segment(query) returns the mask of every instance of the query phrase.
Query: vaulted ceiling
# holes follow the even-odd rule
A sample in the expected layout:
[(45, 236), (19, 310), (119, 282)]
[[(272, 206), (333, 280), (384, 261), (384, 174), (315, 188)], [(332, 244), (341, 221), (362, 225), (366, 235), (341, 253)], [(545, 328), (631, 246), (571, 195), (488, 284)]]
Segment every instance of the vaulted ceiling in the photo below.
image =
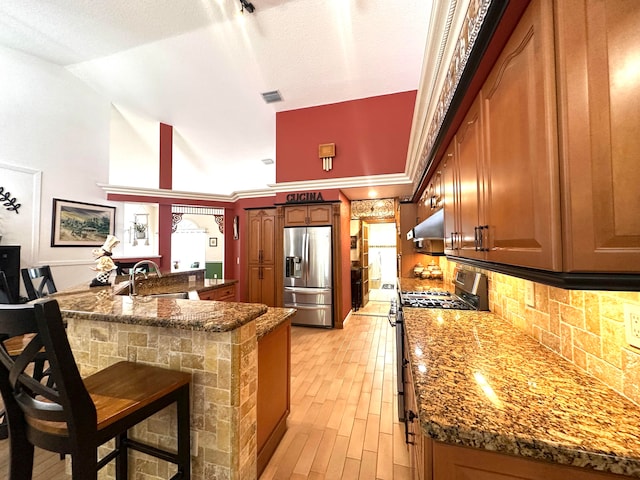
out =
[[(0, 4), (0, 43), (61, 66), (76, 75), (119, 107), (161, 122), (171, 124), (184, 143), (202, 160), (202, 182), (215, 178), (221, 194), (262, 188), (275, 182), (275, 165), (264, 165), (261, 159), (275, 159), (275, 112), (418, 89), (432, 2), (428, 0), (253, 0), (255, 12), (241, 11), (240, 0), (110, 0), (102, 3), (91, 0), (22, 0)], [(279, 89), (284, 101), (266, 105), (260, 93)], [(203, 191), (194, 178), (194, 191)]]

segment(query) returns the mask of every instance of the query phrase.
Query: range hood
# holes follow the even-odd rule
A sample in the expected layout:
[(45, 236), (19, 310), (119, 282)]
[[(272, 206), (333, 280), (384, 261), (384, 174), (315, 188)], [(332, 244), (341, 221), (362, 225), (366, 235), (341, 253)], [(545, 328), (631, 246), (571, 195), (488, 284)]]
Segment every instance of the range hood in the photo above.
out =
[(444, 213), (442, 208), (407, 232), (407, 239), (414, 241), (417, 252), (436, 256), (444, 255)]
[(425, 220), (416, 226), (407, 233), (407, 239), (409, 240), (413, 239), (415, 241), (429, 239), (435, 239), (444, 240), (444, 213), (442, 208), (434, 213)]

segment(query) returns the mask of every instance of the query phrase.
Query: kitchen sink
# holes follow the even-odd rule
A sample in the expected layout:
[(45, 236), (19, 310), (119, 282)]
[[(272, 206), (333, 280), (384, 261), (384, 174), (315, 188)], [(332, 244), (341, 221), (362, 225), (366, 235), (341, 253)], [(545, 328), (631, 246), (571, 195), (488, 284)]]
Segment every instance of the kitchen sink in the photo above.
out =
[(174, 293), (158, 293), (154, 294), (142, 295), (140, 296), (151, 297), (162, 297), (167, 298), (182, 299), (186, 299), (190, 298), (188, 292), (176, 292)]

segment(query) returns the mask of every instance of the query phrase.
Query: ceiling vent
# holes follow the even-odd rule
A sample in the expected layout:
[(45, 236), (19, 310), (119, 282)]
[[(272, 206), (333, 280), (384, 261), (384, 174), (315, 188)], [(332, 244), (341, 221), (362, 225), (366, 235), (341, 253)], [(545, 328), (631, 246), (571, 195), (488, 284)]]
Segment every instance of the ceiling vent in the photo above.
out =
[(269, 158), (266, 158), (261, 160), (263, 164), (267, 165), (271, 165), (274, 164), (274, 160)]
[(265, 102), (269, 104), (269, 103), (273, 103), (282, 101), (282, 98), (280, 93), (277, 89), (273, 91), (265, 92), (261, 94)]

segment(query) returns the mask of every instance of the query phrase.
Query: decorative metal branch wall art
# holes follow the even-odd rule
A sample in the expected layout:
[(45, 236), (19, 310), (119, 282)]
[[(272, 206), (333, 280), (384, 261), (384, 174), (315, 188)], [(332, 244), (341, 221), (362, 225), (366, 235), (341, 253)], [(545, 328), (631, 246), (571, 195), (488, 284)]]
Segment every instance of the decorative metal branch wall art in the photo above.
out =
[(11, 198), (11, 193), (8, 191), (5, 192), (4, 187), (0, 186), (0, 202), (3, 202), (3, 206), (9, 211), (13, 211), (17, 214), (19, 213), (18, 209), (20, 208), (21, 204), (17, 203), (17, 199), (15, 197)]

